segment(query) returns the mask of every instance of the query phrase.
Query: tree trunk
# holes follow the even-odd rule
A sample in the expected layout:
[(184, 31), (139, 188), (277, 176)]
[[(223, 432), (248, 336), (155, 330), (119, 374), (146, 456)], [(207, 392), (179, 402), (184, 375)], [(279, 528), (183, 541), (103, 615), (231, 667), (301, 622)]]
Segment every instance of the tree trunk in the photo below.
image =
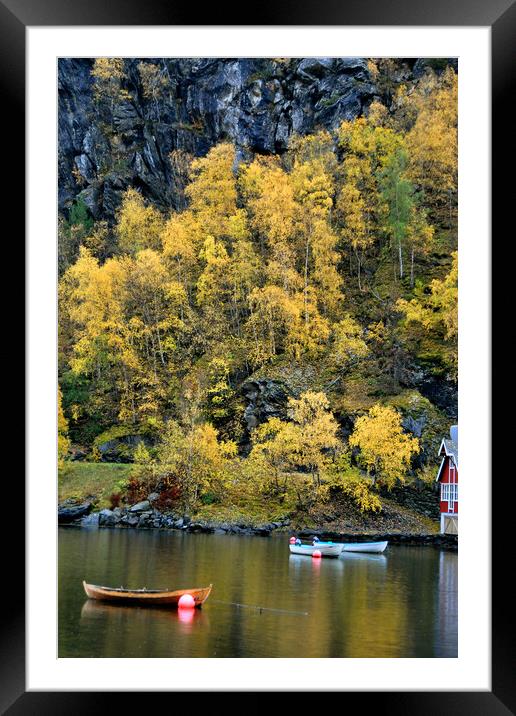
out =
[(359, 290), (362, 291), (361, 278), (361, 263), (360, 256), (358, 250), (355, 250), (356, 257), (357, 261), (357, 274), (358, 280)]
[(305, 323), (307, 326), (309, 321), (308, 312), (307, 300), (308, 278), (308, 269), (309, 247), (309, 240), (307, 237), (306, 246), (305, 256), (304, 279), (304, 296), (305, 318)]

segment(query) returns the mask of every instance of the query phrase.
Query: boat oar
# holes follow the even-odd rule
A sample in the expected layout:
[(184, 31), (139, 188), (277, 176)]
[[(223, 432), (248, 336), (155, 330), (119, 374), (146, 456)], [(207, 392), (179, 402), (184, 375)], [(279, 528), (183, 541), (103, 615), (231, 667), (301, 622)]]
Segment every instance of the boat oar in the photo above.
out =
[(269, 611), (303, 616), (307, 616), (310, 614), (308, 612), (304, 612), (281, 609), (275, 608), (271, 608), (259, 606), (233, 602), (226, 602), (218, 600), (211, 600), (211, 603), (216, 603), (224, 605), (231, 605), (237, 607), (256, 609), (261, 612), (265, 611)]

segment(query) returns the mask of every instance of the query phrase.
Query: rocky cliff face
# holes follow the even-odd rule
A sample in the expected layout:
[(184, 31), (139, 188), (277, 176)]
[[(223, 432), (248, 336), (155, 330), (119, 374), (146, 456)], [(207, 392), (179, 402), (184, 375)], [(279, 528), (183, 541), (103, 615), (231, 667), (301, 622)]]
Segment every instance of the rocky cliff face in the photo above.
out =
[(285, 150), (292, 133), (305, 134), (319, 128), (335, 129), (342, 120), (357, 117), (364, 112), (378, 91), (371, 78), (364, 58), (308, 58), (291, 60), (243, 59), (181, 59), (149, 60), (158, 67), (164, 80), (158, 97), (144, 96), (137, 60), (126, 60), (125, 66), (126, 77), (123, 82), (126, 97), (114, 105), (110, 123), (102, 122), (93, 100), (92, 59), (62, 59), (59, 63), (59, 209), (64, 214), (78, 195), (83, 199), (95, 219), (103, 218), (112, 219), (122, 192), (129, 186), (135, 187), (161, 208), (180, 208), (182, 204), (181, 180), (168, 157), (173, 150), (181, 149), (195, 156), (203, 155), (218, 141), (229, 140), (235, 143), (239, 159), (258, 153), (280, 153)]

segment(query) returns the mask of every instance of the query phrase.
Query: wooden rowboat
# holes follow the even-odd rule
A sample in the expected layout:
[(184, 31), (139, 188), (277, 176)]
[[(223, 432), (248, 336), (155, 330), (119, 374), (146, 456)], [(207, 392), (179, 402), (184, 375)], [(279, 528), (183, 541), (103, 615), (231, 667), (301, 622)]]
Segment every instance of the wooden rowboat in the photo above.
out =
[(289, 544), (290, 553), (312, 556), (316, 550), (320, 551), (322, 557), (338, 557), (342, 551), (343, 545), (341, 544), (318, 543), (317, 545), (305, 545)]
[(150, 590), (144, 589), (132, 590), (121, 588), (115, 588), (90, 584), (83, 581), (83, 586), (87, 596), (91, 599), (101, 600), (107, 602), (114, 602), (138, 605), (139, 606), (148, 606), (177, 607), (180, 597), (186, 594), (190, 595), (194, 598), (195, 606), (200, 608), (208, 597), (212, 589), (212, 584), (208, 587), (170, 591), (162, 590)]

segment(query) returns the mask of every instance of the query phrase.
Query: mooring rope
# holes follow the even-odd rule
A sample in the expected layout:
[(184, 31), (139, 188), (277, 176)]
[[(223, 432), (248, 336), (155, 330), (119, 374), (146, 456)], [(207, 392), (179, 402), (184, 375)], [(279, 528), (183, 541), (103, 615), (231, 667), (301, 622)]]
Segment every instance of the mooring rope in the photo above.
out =
[(307, 612), (295, 611), (275, 608), (271, 608), (254, 605), (250, 605), (241, 603), (220, 601), (211, 599), (210, 602), (225, 605), (229, 605), (238, 607), (256, 609), (260, 611), (269, 611), (303, 616), (307, 616), (310, 614)]

